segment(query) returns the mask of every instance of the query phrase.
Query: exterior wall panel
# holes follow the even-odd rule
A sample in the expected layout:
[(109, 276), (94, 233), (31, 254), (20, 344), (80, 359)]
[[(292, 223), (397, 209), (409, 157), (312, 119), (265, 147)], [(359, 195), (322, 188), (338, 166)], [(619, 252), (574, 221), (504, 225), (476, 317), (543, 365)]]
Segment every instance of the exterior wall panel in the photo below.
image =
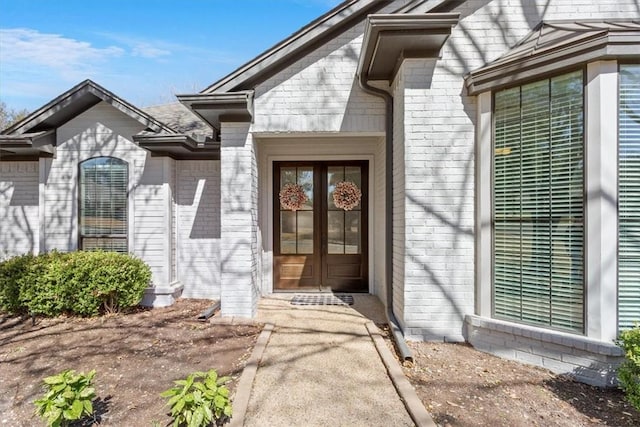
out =
[(27, 253), (37, 253), (39, 249), (39, 166), (37, 161), (21, 162), (4, 162), (0, 163), (0, 261), (4, 258)]
[(175, 245), (177, 258), (178, 278), (184, 286), (183, 297), (219, 299), (220, 293), (220, 161), (177, 161), (177, 192), (176, 196), (177, 232)]

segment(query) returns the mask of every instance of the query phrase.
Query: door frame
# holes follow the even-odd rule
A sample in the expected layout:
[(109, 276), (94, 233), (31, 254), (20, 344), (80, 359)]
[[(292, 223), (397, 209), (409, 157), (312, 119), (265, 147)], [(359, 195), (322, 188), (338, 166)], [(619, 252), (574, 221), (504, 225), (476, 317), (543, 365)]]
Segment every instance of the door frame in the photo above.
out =
[(274, 195), (273, 191), (274, 185), (274, 178), (273, 174), (274, 162), (297, 161), (368, 161), (369, 166), (368, 173), (368, 219), (367, 229), (369, 250), (367, 258), (368, 294), (375, 294), (374, 278), (374, 252), (371, 248), (375, 241), (374, 232), (375, 211), (374, 210), (376, 195), (374, 186), (375, 180), (374, 172), (376, 168), (375, 158), (374, 154), (356, 154), (311, 155), (307, 154), (293, 155), (273, 154), (265, 153), (259, 171), (267, 175), (267, 180), (260, 183), (263, 194), (260, 198), (262, 206), (260, 211), (266, 219), (263, 234), (266, 238), (265, 246), (266, 252), (261, 259), (263, 270), (263, 285), (262, 290), (263, 294), (286, 293), (275, 288), (273, 280), (274, 250)]
[[(273, 209), (272, 214), (274, 220), (272, 232), (274, 238), (272, 242), (273, 256), (273, 275), (272, 279), (274, 292), (309, 292), (334, 290), (334, 292), (352, 292), (356, 293), (369, 292), (370, 287), (369, 270), (369, 252), (370, 248), (369, 237), (369, 187), (369, 170), (370, 164), (368, 160), (305, 160), (301, 161), (275, 161), (271, 162), (273, 179), (272, 192)], [(314, 172), (313, 179), (313, 198), (314, 202), (313, 219), (314, 227), (313, 232), (314, 254), (275, 254), (275, 247), (281, 247), (277, 237), (281, 231), (280, 221), (276, 221), (281, 211), (276, 199), (278, 177), (274, 174), (274, 170), (287, 167), (311, 167)], [(350, 166), (359, 167), (361, 171), (362, 189), (362, 201), (365, 202), (360, 210), (360, 254), (335, 254), (329, 253), (328, 216), (329, 210), (327, 181), (329, 167), (348, 167)], [(312, 264), (318, 271), (318, 285), (299, 285), (299, 287), (276, 286), (276, 257), (304, 258), (312, 260)], [(358, 279), (342, 279), (330, 276), (331, 266), (352, 264), (348, 259), (353, 260), (354, 256), (360, 259), (360, 279), (357, 286), (358, 290), (347, 290), (351, 286), (339, 280), (353, 281)], [(339, 285), (329, 283), (338, 280)]]

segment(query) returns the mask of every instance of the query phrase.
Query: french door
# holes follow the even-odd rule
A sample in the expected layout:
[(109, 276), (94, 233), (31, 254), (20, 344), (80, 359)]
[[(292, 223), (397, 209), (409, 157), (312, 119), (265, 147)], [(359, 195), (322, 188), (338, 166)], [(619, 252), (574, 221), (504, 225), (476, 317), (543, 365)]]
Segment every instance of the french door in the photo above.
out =
[(368, 161), (349, 161), (345, 162), (274, 162), (274, 289), (279, 290), (330, 290), (342, 292), (368, 292), (367, 246), (368, 202)]

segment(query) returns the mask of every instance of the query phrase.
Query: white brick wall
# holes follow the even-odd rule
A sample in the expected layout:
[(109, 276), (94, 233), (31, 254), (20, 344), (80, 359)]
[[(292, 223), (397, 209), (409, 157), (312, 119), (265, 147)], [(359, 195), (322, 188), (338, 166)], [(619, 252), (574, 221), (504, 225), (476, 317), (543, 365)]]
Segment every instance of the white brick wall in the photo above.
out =
[(296, 62), (257, 87), (255, 94), (255, 117), (251, 132), (384, 132), (385, 104), (380, 98), (367, 94), (358, 87), (356, 72), (362, 41), (363, 23), (355, 26)]
[[(403, 126), (402, 130), (395, 129), (396, 154), (404, 157), (403, 174), (396, 170), (396, 191), (400, 190), (404, 180), (405, 191), (403, 200), (396, 199), (395, 231), (404, 233), (404, 246), (400, 241), (402, 235), (395, 238), (396, 282), (403, 283), (404, 310), (403, 323), (410, 338), (462, 340), (463, 317), (474, 310), (474, 250), (473, 246), (474, 184), (473, 148), (476, 112), (475, 98), (464, 96), (463, 75), (502, 55), (542, 20), (639, 17), (638, 2), (633, 0), (596, 2), (592, 1), (542, 0), (526, 2), (507, 0), (468, 0), (453, 10), (461, 13), (461, 21), (454, 29), (438, 60), (406, 60), (396, 83), (396, 127)], [(398, 147), (400, 138), (404, 138), (404, 147)], [(406, 253), (401, 258), (400, 251), (404, 249)], [(400, 277), (403, 271), (405, 276), (403, 282)]]
[(434, 71), (434, 60), (405, 60), (396, 88), (396, 98), (401, 97), (402, 109), (396, 111), (395, 123), (402, 123), (403, 130), (395, 133), (404, 140), (403, 151), (398, 150), (396, 163), (403, 162), (403, 172), (398, 179), (398, 189), (404, 183), (403, 199), (398, 201), (398, 214), (402, 215), (400, 206), (404, 205), (404, 216), (397, 219), (396, 223), (404, 238), (404, 306), (403, 321), (407, 337), (418, 339), (462, 341), (463, 315), (473, 311), (473, 274), (474, 270), (473, 221), (473, 124), (471, 120), (475, 110), (472, 100), (453, 95), (453, 90), (460, 91), (461, 80), (439, 78)]
[(253, 141), (249, 129), (249, 124), (241, 123), (223, 123), (221, 133), (221, 234), (220, 252), (221, 260), (221, 310), (223, 316), (253, 317), (256, 312), (259, 287), (257, 280), (258, 273), (257, 232), (257, 166)]
[(199, 298), (220, 299), (220, 161), (177, 161), (177, 186), (176, 197), (177, 233), (175, 245), (177, 252), (178, 277), (184, 286), (183, 296), (189, 298)]
[(582, 382), (601, 387), (610, 387), (616, 384), (616, 368), (623, 359), (623, 351), (612, 343), (608, 343), (580, 336), (524, 325), (519, 325), (503, 321), (469, 315), (466, 319), (466, 335), (469, 342), (476, 348), (501, 357), (547, 368), (555, 373), (570, 375)]
[(26, 253), (37, 253), (39, 248), (39, 187), (38, 183), (39, 175), (38, 161), (28, 161), (18, 162), (2, 161), (0, 165), (0, 260), (8, 257)]

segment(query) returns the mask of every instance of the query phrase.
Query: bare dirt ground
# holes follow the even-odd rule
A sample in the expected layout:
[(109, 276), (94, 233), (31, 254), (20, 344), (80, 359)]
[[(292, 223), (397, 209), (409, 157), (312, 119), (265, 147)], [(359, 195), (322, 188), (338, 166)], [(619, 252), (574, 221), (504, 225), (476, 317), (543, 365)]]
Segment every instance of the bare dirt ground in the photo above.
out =
[(640, 426), (640, 413), (625, 401), (623, 393), (616, 389), (602, 389), (575, 382), (567, 378), (556, 375), (547, 370), (503, 359), (475, 350), (470, 345), (437, 343), (409, 343), (414, 355), (414, 366), (404, 368), (405, 373), (436, 423), (444, 427), (471, 426), (562, 426), (571, 427), (604, 425), (613, 426)]
[(0, 317), (0, 426), (24, 426), (45, 425), (34, 414), (33, 400), (42, 395), (42, 379), (66, 369), (87, 372), (94, 368), (97, 372), (94, 380), (98, 400), (95, 405), (100, 426), (165, 426), (170, 420), (165, 400), (158, 395), (173, 385), (173, 380), (183, 378), (195, 371), (205, 371), (214, 367), (222, 375), (230, 375), (234, 380), (229, 386), (232, 390), (254, 345), (261, 328), (257, 326), (212, 324), (195, 320), (197, 315), (210, 305), (210, 301), (182, 300), (171, 307), (91, 319), (71, 318), (37, 319), (36, 326), (32, 325), (31, 319), (7, 318)]

